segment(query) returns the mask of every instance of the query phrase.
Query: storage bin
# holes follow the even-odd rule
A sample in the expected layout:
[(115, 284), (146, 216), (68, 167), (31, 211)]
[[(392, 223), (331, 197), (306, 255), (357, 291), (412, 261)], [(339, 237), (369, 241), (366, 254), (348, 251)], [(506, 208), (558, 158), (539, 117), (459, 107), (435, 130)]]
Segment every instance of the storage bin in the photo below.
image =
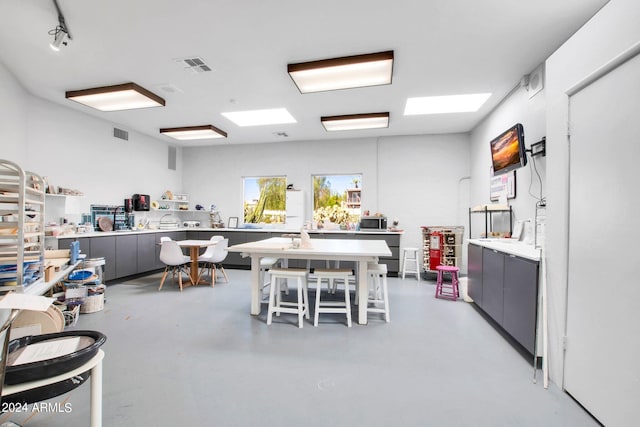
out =
[(80, 307), (80, 313), (84, 314), (93, 313), (104, 309), (104, 292), (106, 287), (103, 285), (92, 287), (88, 287), (88, 294), (83, 303)]

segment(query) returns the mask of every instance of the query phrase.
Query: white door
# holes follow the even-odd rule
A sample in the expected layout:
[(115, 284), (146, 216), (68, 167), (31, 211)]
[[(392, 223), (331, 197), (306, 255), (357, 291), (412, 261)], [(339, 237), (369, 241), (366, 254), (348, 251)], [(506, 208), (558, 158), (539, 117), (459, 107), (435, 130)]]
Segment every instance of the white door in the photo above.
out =
[(567, 329), (564, 388), (602, 423), (608, 426), (637, 426), (640, 418), (640, 252), (637, 247), (640, 242), (640, 56), (636, 56), (608, 73), (570, 97), (570, 204)]

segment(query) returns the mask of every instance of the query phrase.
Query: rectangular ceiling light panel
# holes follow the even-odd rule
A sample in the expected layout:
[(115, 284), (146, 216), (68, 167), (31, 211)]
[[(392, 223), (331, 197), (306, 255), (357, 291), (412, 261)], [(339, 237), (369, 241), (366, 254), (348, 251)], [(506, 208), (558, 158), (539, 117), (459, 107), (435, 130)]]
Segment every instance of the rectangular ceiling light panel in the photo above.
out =
[(114, 111), (165, 106), (165, 100), (162, 98), (134, 83), (127, 83), (118, 85), (71, 91), (67, 91), (65, 95), (66, 98), (96, 109), (103, 111)]
[(393, 61), (394, 55), (393, 51), (386, 51), (377, 53), (322, 60), (293, 64), (288, 64), (288, 72), (301, 93), (308, 93), (343, 89), (391, 84), (392, 80)]
[(486, 101), (492, 95), (489, 93), (483, 93), (479, 94), (470, 94), (460, 95), (440, 96), (422, 97), (408, 98), (405, 107), (404, 115), (416, 115), (439, 114), (449, 113), (474, 112), (478, 110)]
[(324, 127), (328, 131), (358, 130), (365, 129), (387, 128), (389, 125), (389, 115), (388, 111), (383, 113), (355, 114), (351, 115), (335, 116), (329, 116), (321, 117), (321, 121)]
[(227, 137), (227, 133), (211, 125), (204, 125), (202, 126), (181, 127), (173, 128), (166, 128), (160, 129), (160, 133), (178, 140), (197, 140), (204, 139), (225, 138)]
[(279, 124), (296, 123), (295, 118), (284, 108), (277, 108), (275, 109), (252, 110), (248, 111), (230, 112), (220, 113), (225, 117), (233, 122), (237, 125), (242, 127)]

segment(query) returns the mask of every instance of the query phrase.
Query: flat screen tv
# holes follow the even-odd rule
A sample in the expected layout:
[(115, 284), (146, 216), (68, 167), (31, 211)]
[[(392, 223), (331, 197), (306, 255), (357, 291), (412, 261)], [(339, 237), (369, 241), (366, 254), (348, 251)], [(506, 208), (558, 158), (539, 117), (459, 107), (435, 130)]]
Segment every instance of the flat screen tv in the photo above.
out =
[(527, 162), (524, 141), (524, 133), (522, 124), (518, 123), (505, 131), (495, 138), (490, 143), (491, 153), (494, 175), (502, 174), (524, 166)]

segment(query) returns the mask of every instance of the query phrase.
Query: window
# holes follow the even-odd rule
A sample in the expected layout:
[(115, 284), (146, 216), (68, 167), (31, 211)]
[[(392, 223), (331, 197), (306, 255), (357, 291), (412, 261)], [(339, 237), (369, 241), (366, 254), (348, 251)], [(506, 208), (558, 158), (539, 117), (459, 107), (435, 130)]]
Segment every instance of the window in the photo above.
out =
[(244, 224), (257, 223), (281, 224), (285, 222), (286, 213), (285, 209), (286, 197), (286, 177), (244, 177)]
[(355, 229), (356, 225), (359, 221), (361, 213), (361, 192), (362, 174), (352, 174), (350, 175), (317, 175), (313, 176), (313, 220), (319, 223), (319, 227), (325, 226), (329, 223), (338, 224), (340, 228)]

